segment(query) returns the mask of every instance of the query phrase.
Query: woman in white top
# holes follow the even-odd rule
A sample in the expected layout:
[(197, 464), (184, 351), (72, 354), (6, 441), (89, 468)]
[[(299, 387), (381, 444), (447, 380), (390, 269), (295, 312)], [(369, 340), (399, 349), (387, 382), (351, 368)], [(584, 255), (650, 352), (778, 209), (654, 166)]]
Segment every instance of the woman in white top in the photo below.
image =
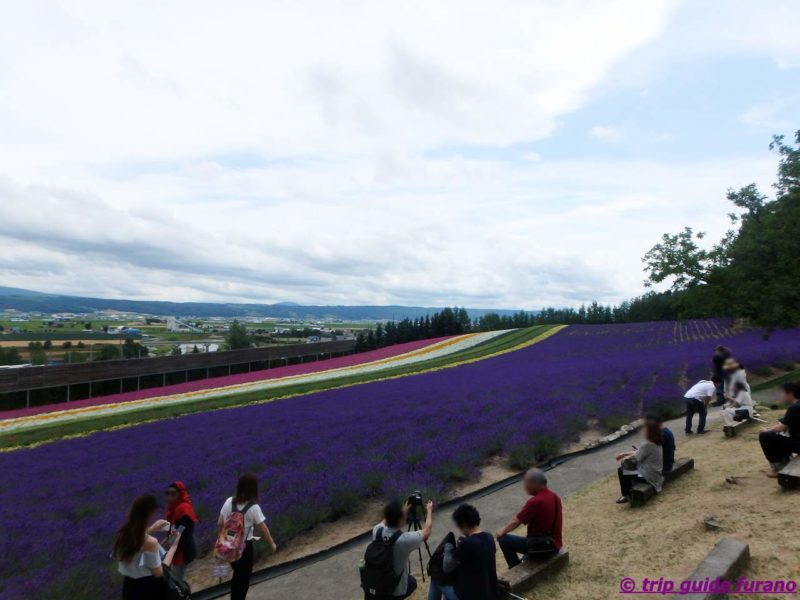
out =
[(162, 597), (162, 559), (165, 554), (157, 540), (149, 533), (162, 530), (169, 523), (161, 519), (148, 527), (156, 513), (158, 506), (155, 496), (143, 495), (136, 498), (129, 509), (125, 522), (117, 532), (114, 541), (112, 556), (119, 561), (118, 570), (124, 577), (122, 596), (123, 600), (152, 600)]
[(234, 510), (244, 511), (245, 541), (245, 548), (241, 558), (231, 563), (233, 570), (233, 576), (231, 582), (231, 600), (245, 600), (247, 595), (254, 562), (254, 551), (253, 546), (256, 530), (269, 545), (271, 552), (276, 552), (277, 547), (266, 524), (264, 515), (258, 503), (258, 483), (255, 474), (246, 474), (241, 476), (238, 482), (236, 495), (227, 499), (221, 509), (218, 521), (218, 525), (221, 530), (226, 520)]
[(754, 408), (752, 398), (748, 389), (741, 382), (737, 382), (732, 389), (733, 395), (727, 406), (723, 409), (722, 414), (726, 426), (734, 425), (736, 421), (735, 418), (737, 411), (747, 411), (747, 418), (752, 417)]

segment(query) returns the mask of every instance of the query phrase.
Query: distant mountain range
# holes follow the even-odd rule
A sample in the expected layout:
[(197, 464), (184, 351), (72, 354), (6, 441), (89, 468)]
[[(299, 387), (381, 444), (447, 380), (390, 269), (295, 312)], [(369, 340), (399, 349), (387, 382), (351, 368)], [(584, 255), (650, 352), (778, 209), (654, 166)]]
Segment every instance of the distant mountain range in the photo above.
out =
[[(268, 317), (288, 319), (338, 319), (346, 321), (379, 320), (400, 320), (404, 318), (417, 318), (439, 311), (443, 307), (429, 307), (390, 305), (379, 306), (359, 305), (347, 306), (302, 305), (288, 302), (268, 304), (148, 301), (68, 296), (50, 294), (17, 288), (0, 286), (0, 310), (13, 309), (25, 312), (67, 313), (88, 313), (107, 310), (160, 316), (193, 317)], [(469, 316), (476, 318), (491, 312), (503, 315), (510, 315), (518, 311), (468, 308)]]

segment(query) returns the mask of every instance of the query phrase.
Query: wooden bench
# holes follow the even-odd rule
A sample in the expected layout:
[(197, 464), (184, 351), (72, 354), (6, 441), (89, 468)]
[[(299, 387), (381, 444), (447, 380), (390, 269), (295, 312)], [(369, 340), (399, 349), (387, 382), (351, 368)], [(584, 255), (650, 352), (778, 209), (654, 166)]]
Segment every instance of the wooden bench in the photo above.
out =
[[(650, 484), (644, 483), (640, 483), (633, 486), (629, 498), (631, 507), (640, 507), (656, 494), (655, 490)], [(676, 460), (671, 471), (664, 476), (664, 485), (688, 472), (694, 468), (694, 460), (691, 458), (681, 458)]]
[(539, 580), (550, 574), (563, 568), (569, 561), (569, 552), (562, 548), (559, 553), (548, 559), (544, 560), (539, 560), (531, 559), (525, 560), (520, 564), (500, 574), (499, 579), (506, 582), (510, 585), (512, 593), (525, 592)]
[[(691, 582), (716, 581), (729, 582), (742, 572), (750, 562), (750, 554), (749, 545), (744, 542), (734, 538), (721, 539), (686, 580)], [(713, 598), (727, 597), (727, 595), (710, 591), (686, 594), (677, 594), (670, 597), (674, 600), (709, 600)]]
[(723, 426), (723, 433), (726, 438), (731, 438), (735, 437), (739, 429), (755, 422), (749, 418), (740, 421), (736, 422), (732, 425), (727, 425)]
[(784, 489), (791, 490), (800, 488), (800, 456), (797, 456), (790, 461), (778, 474), (778, 481)]

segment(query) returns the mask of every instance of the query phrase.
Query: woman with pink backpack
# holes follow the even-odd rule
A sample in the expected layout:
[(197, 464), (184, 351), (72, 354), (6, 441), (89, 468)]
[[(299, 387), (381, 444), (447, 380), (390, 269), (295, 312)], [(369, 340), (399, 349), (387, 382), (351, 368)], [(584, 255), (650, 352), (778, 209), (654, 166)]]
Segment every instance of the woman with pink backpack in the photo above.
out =
[(230, 563), (233, 570), (233, 576), (231, 580), (231, 600), (245, 600), (249, 587), (254, 561), (254, 540), (259, 539), (255, 534), (256, 530), (269, 545), (272, 553), (277, 552), (277, 547), (266, 524), (264, 515), (258, 503), (258, 483), (255, 474), (249, 473), (241, 476), (238, 481), (236, 495), (227, 499), (221, 509), (218, 521), (220, 530), (215, 547), (215, 553), (217, 557)]

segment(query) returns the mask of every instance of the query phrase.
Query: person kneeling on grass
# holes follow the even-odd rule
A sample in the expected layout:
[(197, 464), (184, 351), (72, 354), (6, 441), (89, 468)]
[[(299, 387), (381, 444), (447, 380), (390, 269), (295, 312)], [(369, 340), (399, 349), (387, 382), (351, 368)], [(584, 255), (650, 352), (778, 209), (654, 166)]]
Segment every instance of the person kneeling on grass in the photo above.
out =
[(781, 401), (790, 405), (783, 416), (776, 425), (762, 429), (759, 435), (759, 441), (763, 451), (772, 468), (769, 477), (776, 477), (779, 471), (784, 468), (791, 458), (792, 453), (800, 453), (800, 383), (787, 383), (780, 386)]
[(663, 475), (663, 437), (660, 424), (650, 421), (645, 421), (643, 432), (645, 440), (638, 449), (634, 445), (634, 451), (617, 454), (615, 458), (622, 463), (618, 469), (621, 495), (616, 503), (620, 504), (628, 502), (631, 490), (636, 483), (649, 483), (657, 493), (661, 492), (664, 480)]
[[(509, 568), (516, 566), (521, 562), (519, 555), (530, 558), (548, 558), (558, 552), (563, 547), (562, 536), (563, 515), (561, 498), (547, 487), (547, 477), (541, 469), (532, 468), (524, 475), (524, 489), (531, 496), (520, 512), (495, 534)], [(527, 525), (527, 537), (512, 535), (509, 533), (516, 529), (521, 524)]]
[(754, 406), (752, 398), (749, 391), (744, 384), (740, 382), (736, 382), (732, 390), (733, 396), (722, 411), (722, 415), (726, 426), (732, 426), (738, 421), (751, 418), (753, 415)]
[(454, 585), (441, 585), (432, 579), (427, 600), (442, 600), (442, 596), (447, 600), (498, 600), (498, 582), (496, 568), (496, 547), (493, 536), (480, 530), (480, 516), (478, 510), (468, 504), (462, 504), (454, 511), (453, 520), (463, 536), (459, 540), (457, 547), (451, 543), (446, 543), (444, 548), (443, 573), (454, 574)]

